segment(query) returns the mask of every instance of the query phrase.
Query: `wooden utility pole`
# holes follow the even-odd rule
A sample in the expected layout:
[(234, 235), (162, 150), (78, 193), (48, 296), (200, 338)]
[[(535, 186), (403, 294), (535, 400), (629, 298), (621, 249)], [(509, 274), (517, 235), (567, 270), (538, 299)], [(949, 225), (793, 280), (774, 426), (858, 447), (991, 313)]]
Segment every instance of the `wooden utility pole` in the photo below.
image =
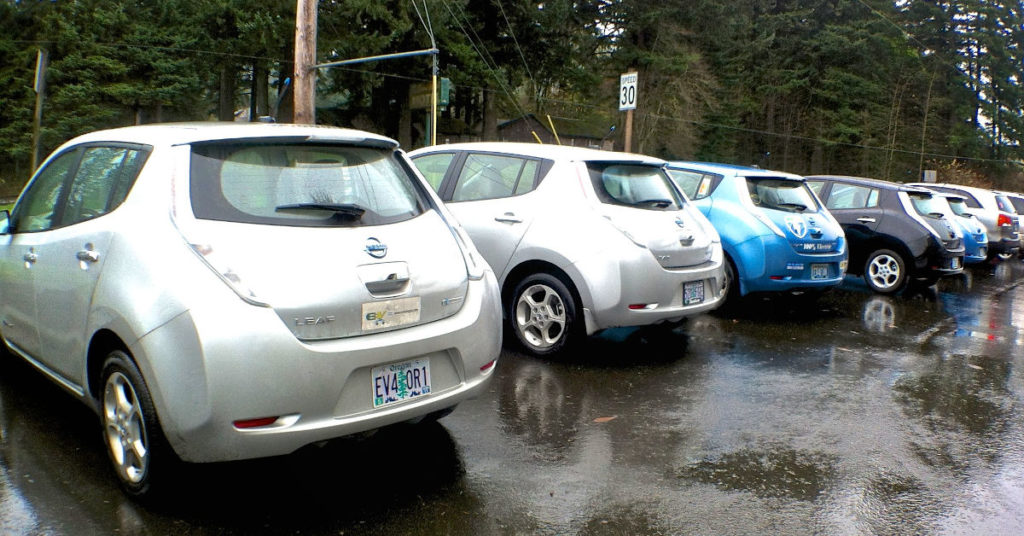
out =
[(632, 144), (633, 120), (633, 115), (637, 105), (638, 89), (637, 91), (638, 72), (631, 72), (620, 75), (619, 111), (627, 111), (624, 135), (624, 152), (631, 152)]
[(39, 162), (39, 154), (41, 142), (41, 125), (43, 105), (45, 97), (45, 82), (48, 59), (48, 54), (46, 50), (38, 49), (37, 58), (36, 75), (34, 85), (36, 96), (35, 108), (33, 122), (33, 141), (30, 174), (34, 172)]
[(294, 122), (298, 124), (315, 124), (315, 93), (316, 71), (313, 67), (315, 63), (316, 53), (317, 23), (317, 0), (297, 0), (296, 17), (295, 54), (293, 92), (294, 98)]

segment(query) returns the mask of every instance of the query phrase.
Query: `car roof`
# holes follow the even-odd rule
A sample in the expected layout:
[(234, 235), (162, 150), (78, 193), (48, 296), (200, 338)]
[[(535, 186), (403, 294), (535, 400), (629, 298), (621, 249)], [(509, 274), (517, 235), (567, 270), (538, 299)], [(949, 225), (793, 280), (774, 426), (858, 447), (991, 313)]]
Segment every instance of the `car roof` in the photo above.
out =
[(677, 161), (671, 161), (667, 164), (669, 168), (683, 168), (725, 175), (752, 177), (765, 177), (782, 178), (798, 180), (803, 180), (802, 176), (782, 171), (768, 170), (751, 166), (705, 162)]
[(398, 143), (392, 139), (363, 131), (325, 126), (266, 123), (232, 122), (191, 122), (189, 123), (162, 123), (132, 126), (96, 131), (76, 137), (66, 144), (89, 142), (115, 142), (138, 143), (153, 145), (177, 145), (208, 141), (260, 138), (304, 138), (311, 141), (317, 140), (350, 143), (391, 148), (397, 147)]
[(590, 148), (534, 143), (512, 142), (468, 142), (438, 145), (418, 149), (410, 152), (410, 157), (428, 153), (451, 151), (471, 151), (512, 154), (524, 156), (554, 160), (593, 161), (622, 161), (639, 162), (656, 165), (665, 165), (665, 160), (639, 154), (608, 151)]
[(838, 175), (811, 175), (804, 178), (808, 180), (828, 180), (839, 181), (848, 183), (899, 191), (925, 193), (934, 193), (933, 191), (915, 185), (904, 183), (900, 183), (878, 179), (862, 177)]
[(923, 183), (919, 182), (910, 184), (920, 187), (928, 188), (933, 186), (947, 188), (956, 189), (972, 193), (986, 193), (998, 195), (1004, 193), (988, 188), (984, 188), (964, 185), (951, 183)]

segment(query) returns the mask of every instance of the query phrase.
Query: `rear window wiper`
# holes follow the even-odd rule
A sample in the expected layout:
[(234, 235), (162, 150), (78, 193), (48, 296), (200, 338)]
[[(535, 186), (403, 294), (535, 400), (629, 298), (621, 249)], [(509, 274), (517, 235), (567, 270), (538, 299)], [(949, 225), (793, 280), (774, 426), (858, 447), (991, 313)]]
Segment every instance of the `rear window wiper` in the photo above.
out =
[(648, 199), (637, 202), (636, 205), (650, 205), (659, 208), (666, 208), (673, 205), (673, 201), (668, 199)]
[(361, 218), (367, 209), (355, 204), (306, 203), (296, 203), (276, 206), (275, 211), (294, 211), (313, 210), (328, 211), (340, 216), (347, 216), (357, 219)]

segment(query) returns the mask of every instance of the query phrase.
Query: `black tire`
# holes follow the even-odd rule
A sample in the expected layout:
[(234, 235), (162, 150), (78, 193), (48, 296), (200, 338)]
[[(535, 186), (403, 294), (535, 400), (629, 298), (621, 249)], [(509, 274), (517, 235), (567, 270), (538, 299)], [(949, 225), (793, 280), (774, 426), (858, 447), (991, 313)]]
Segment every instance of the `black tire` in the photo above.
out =
[(574, 345), (583, 335), (577, 312), (577, 306), (572, 294), (567, 287), (559, 278), (547, 273), (536, 273), (525, 278), (515, 287), (507, 312), (508, 326), (521, 347), (527, 352), (539, 356), (556, 354)]
[(875, 292), (881, 294), (892, 294), (901, 290), (906, 286), (908, 278), (906, 264), (900, 254), (888, 249), (880, 249), (869, 254), (864, 264), (863, 277), (867, 285)]
[(124, 351), (116, 350), (107, 355), (101, 374), (101, 388), (99, 403), (103, 442), (115, 473), (123, 489), (132, 497), (142, 497), (152, 492), (153, 483), (163, 479), (163, 475), (171, 473), (177, 459), (164, 438), (148, 388), (133, 360)]
[(726, 257), (723, 262), (725, 285), (724, 293), (726, 303), (736, 303), (740, 298), (740, 285), (738, 279), (737, 270), (733, 262), (730, 258)]

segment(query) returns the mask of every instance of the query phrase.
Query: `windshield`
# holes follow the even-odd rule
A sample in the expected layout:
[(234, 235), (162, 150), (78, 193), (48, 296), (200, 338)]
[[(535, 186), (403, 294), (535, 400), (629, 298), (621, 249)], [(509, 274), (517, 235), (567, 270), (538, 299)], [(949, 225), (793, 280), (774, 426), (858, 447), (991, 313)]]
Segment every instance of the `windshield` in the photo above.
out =
[(938, 218), (951, 215), (952, 211), (944, 197), (922, 192), (909, 192), (908, 194), (916, 211), (922, 215)]
[(589, 162), (587, 166), (597, 193), (602, 202), (652, 210), (680, 210), (684, 203), (683, 199), (671, 184), (669, 178), (661, 167), (652, 165), (599, 162)]
[(746, 182), (751, 201), (759, 207), (790, 212), (815, 212), (819, 211), (819, 206), (810, 190), (803, 181), (777, 178), (753, 178), (747, 177)]
[(192, 147), (190, 183), (191, 200), (195, 217), (202, 219), (278, 225), (307, 226), (366, 226), (400, 222), (419, 215), (427, 204), (407, 173), (390, 150), (354, 146), (326, 145), (260, 144), (235, 142), (196, 145)]

